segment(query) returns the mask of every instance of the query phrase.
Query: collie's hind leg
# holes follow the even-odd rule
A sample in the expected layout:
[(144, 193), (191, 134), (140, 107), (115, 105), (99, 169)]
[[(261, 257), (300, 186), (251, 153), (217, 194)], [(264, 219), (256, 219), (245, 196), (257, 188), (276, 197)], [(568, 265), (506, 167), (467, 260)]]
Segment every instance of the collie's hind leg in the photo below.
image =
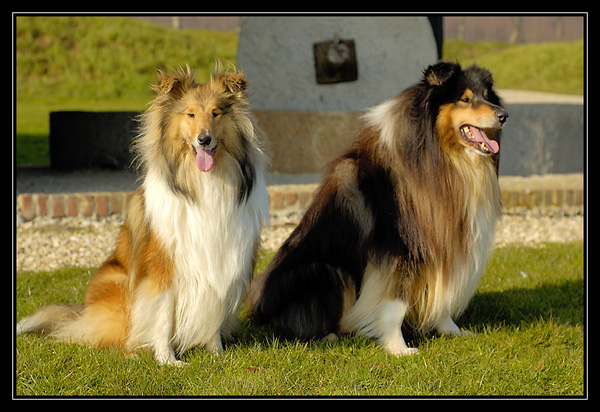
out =
[(408, 303), (400, 299), (386, 300), (381, 303), (379, 317), (376, 321), (376, 328), (379, 335), (378, 339), (385, 351), (393, 355), (398, 356), (411, 355), (419, 353), (418, 349), (408, 347), (403, 337), (401, 326), (408, 309)]
[(205, 349), (209, 352), (217, 355), (222, 353), (224, 349), (223, 350), (223, 346), (220, 331), (215, 334), (215, 336), (205, 345)]

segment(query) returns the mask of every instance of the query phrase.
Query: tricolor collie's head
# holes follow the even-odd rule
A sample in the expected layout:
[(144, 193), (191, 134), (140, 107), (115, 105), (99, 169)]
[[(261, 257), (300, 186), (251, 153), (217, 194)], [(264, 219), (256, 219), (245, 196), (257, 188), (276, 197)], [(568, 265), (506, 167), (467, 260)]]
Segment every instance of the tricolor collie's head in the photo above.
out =
[(429, 93), (429, 99), (437, 110), (436, 128), (443, 145), (454, 152), (465, 150), (484, 156), (496, 155), (500, 150), (499, 142), (501, 129), (508, 117), (508, 113), (503, 109), (499, 98), (493, 88), (493, 79), (491, 74), (488, 70), (474, 65), (464, 70), (457, 64), (449, 63), (439, 63), (428, 68), (425, 72), (423, 82)]

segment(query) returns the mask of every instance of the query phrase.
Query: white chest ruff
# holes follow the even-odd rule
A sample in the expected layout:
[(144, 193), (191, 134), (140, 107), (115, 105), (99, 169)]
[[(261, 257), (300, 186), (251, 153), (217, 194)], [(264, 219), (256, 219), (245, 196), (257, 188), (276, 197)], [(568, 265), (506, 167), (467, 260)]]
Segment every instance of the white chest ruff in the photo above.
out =
[(260, 239), (261, 220), (268, 218), (264, 214), (264, 205), (268, 205), (264, 180), (260, 174), (256, 187), (246, 202), (239, 203), (233, 189), (205, 175), (200, 183), (198, 199), (193, 202), (174, 193), (160, 177), (149, 173), (145, 181), (146, 217), (150, 226), (172, 258), (174, 265), (174, 279), (169, 293), (173, 300), (173, 325), (172, 344), (179, 352), (195, 346), (210, 343), (217, 333), (227, 334), (231, 331), (221, 329), (235, 316), (251, 276), (254, 253)]
[(492, 246), (495, 226), (497, 217), (495, 213), (491, 213), (483, 208), (478, 208), (473, 220), (472, 237), (472, 247), (464, 267), (456, 268), (462, 273), (456, 273), (453, 277), (454, 284), (450, 290), (446, 299), (449, 299), (448, 305), (453, 316), (460, 314), (466, 307), (474, 293), (481, 278), (487, 259), (488, 254)]

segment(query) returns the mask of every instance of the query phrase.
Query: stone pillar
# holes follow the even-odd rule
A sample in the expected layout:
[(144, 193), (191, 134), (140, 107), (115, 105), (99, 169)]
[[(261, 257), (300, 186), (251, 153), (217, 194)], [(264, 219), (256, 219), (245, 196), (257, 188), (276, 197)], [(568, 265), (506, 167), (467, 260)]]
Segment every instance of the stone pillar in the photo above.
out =
[[(346, 147), (356, 131), (358, 117), (367, 109), (396, 95), (419, 80), (424, 69), (437, 61), (437, 45), (428, 17), (405, 16), (399, 17), (333, 16), (307, 17), (286, 16), (282, 17), (248, 17), (243, 24), (238, 47), (237, 64), (245, 73), (250, 82), (249, 90), (252, 106), (261, 127), (265, 132), (274, 152), (272, 165), (273, 171), (289, 173), (320, 173), (325, 164)], [(318, 84), (315, 60), (315, 44), (334, 41), (353, 41), (357, 75), (356, 80), (324, 84)]]

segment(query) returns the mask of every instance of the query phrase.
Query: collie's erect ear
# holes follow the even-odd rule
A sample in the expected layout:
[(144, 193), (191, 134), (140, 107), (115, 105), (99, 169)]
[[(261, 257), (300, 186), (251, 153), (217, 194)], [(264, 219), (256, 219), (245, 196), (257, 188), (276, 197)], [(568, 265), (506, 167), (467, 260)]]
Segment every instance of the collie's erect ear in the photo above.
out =
[(244, 94), (247, 87), (248, 83), (243, 72), (237, 72), (233, 73), (227, 72), (221, 72), (213, 75), (213, 80), (223, 85), (228, 92), (234, 94), (240, 93)]
[(173, 74), (167, 74), (163, 68), (158, 70), (158, 80), (156, 85), (151, 86), (152, 89), (161, 94), (168, 94), (172, 93), (177, 94), (181, 94), (190, 88), (193, 84), (195, 80), (195, 73), (186, 65), (186, 69), (180, 68)]
[(461, 69), (459, 65), (454, 63), (448, 63), (442, 62), (430, 66), (425, 70), (424, 75), (424, 80), (428, 85), (435, 86), (440, 86), (444, 83), (456, 72), (460, 71)]

